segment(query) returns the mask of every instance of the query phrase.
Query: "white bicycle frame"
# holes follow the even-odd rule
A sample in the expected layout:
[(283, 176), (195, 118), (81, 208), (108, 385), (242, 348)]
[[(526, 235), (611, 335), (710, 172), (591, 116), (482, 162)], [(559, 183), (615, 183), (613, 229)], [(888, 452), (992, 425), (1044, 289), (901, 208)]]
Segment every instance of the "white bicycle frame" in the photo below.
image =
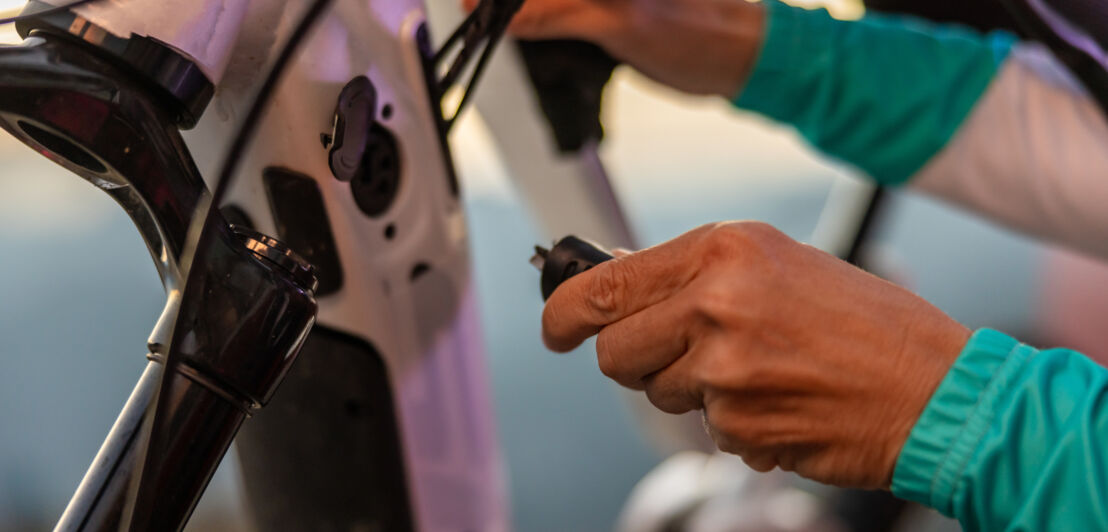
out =
[[(343, 274), (339, 290), (318, 297), (317, 327), (341, 333), (372, 346), (384, 362), (392, 397), (412, 518), (418, 530), (507, 530), (509, 526), (507, 496), (485, 370), (484, 350), (474, 291), (463, 207), (427, 80), (425, 29), (428, 9), (421, 0), (337, 0), (286, 73), (224, 202), (242, 210), (261, 233), (281, 235), (263, 177), (269, 169), (279, 169), (310, 178), (318, 187)], [(304, 3), (261, 0), (104, 0), (76, 8), (77, 15), (116, 36), (145, 35), (169, 46), (196, 64), (216, 86), (216, 95), (195, 129), (184, 133), (186, 141), (208, 183), (262, 77), (303, 10)], [(540, 121), (537, 104), (519, 62), (509, 58), (496, 65), (481, 86), (497, 91), (497, 105), (481, 105), (523, 193), (551, 233), (580, 232), (616, 246), (634, 244), (592, 148), (577, 156), (560, 156)], [(319, 138), (333, 129), (338, 95), (351, 80), (366, 75), (376, 91), (378, 122), (394, 136), (399, 147), (400, 187), (385, 212), (367, 216), (353, 198), (350, 185), (334, 177)], [(460, 13), (455, 5), (436, 5), (437, 20), (449, 29)], [(242, 431), (250, 438), (251, 424), (266, 419), (264, 411)], [(569, 218), (556, 205), (577, 205)]]

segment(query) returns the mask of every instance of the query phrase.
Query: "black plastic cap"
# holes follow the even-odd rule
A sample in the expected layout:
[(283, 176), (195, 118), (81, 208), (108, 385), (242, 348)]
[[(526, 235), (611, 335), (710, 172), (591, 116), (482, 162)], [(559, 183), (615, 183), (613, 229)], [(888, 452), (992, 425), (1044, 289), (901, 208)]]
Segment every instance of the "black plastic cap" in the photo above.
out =
[(556, 243), (552, 249), (546, 255), (541, 274), (541, 288), (544, 301), (564, 282), (574, 276), (590, 269), (600, 263), (610, 260), (614, 257), (601, 247), (589, 241), (573, 236), (567, 236)]

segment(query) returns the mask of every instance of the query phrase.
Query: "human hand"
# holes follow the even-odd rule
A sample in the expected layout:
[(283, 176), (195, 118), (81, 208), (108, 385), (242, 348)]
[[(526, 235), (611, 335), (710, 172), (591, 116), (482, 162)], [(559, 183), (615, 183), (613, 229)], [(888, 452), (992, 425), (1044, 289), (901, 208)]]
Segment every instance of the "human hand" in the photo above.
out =
[[(756, 57), (764, 28), (764, 6), (741, 0), (527, 0), (513, 21), (510, 30), (516, 37), (531, 40), (570, 38), (594, 42), (615, 57), (629, 64), (655, 80), (683, 91), (698, 94), (715, 94), (730, 98), (737, 94)], [(480, 0), (463, 0), (466, 9), (473, 9)]]
[(932, 394), (971, 335), (968, 330), (919, 297), (810, 246), (797, 243), (768, 225), (752, 222), (732, 222), (701, 227), (667, 243), (605, 262), (564, 282), (550, 297), (543, 315), (543, 339), (553, 351), (569, 351), (597, 332), (597, 356), (601, 372), (625, 386), (642, 390), (656, 407), (673, 414), (703, 408), (706, 427), (721, 450), (739, 455), (753, 468), (762, 472), (778, 467), (824, 483), (861, 488), (888, 488), (901, 447)]

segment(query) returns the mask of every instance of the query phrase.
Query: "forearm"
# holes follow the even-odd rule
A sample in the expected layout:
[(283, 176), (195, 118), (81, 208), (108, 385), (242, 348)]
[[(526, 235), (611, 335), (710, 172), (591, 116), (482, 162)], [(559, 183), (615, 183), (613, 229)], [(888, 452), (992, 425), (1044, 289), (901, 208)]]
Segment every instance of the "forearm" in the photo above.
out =
[(910, 179), (911, 186), (979, 212), (1018, 230), (1062, 243), (1095, 256), (1108, 258), (1108, 126), (1099, 107), (1043, 48), (1022, 45), (1013, 52), (960, 130), (942, 151)]
[(1104, 494), (1108, 491), (1108, 463), (1104, 453), (1108, 446), (1108, 371), (1077, 352), (1061, 349), (1039, 351), (994, 331), (983, 330), (976, 333), (930, 400), (899, 456), (891, 489), (898, 496), (920, 502), (958, 519), (966, 530), (1108, 530), (1108, 513), (1104, 508)]
[(1108, 127), (1097, 106), (1048, 54), (1001, 34), (983, 36), (968, 30), (938, 26), (896, 17), (870, 17), (858, 22), (834, 21), (822, 11), (806, 11), (770, 2), (764, 47), (748, 82), (734, 104), (795, 126), (806, 139), (825, 153), (852, 164), (883, 185), (907, 184), (991, 217), (1008, 226), (1104, 257), (1108, 254), (1108, 140)]
[(762, 48), (751, 75), (733, 103), (795, 127), (808, 141), (827, 154), (854, 165), (882, 184), (899, 184), (907, 181), (947, 144), (991, 82), (1014, 42), (1006, 33), (984, 37), (963, 28), (930, 25), (907, 18), (870, 16), (858, 21), (834, 21), (825, 11), (793, 8), (772, 0), (765, 2), (767, 13)]

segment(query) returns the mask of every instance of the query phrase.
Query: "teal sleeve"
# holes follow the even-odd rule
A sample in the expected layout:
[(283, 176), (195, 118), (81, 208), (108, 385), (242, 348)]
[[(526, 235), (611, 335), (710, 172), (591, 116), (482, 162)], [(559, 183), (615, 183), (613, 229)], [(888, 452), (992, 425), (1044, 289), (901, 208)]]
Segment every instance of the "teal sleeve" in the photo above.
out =
[(949, 141), (995, 75), (1015, 40), (1004, 32), (983, 36), (963, 27), (934, 25), (904, 17), (869, 15), (858, 21), (833, 20), (824, 10), (806, 10), (767, 0), (767, 26), (760, 54), (745, 85), (733, 104), (794, 126), (804, 138), (825, 153), (857, 167), (882, 184), (896, 185), (905, 182)]
[(966, 531), (1035, 530), (1068, 531), (1108, 530), (1108, 370), (1077, 352), (1065, 349), (1037, 350), (996, 331), (984, 329), (975, 333), (932, 397), (912, 431), (898, 459), (891, 487), (894, 494), (932, 507), (959, 520)]

